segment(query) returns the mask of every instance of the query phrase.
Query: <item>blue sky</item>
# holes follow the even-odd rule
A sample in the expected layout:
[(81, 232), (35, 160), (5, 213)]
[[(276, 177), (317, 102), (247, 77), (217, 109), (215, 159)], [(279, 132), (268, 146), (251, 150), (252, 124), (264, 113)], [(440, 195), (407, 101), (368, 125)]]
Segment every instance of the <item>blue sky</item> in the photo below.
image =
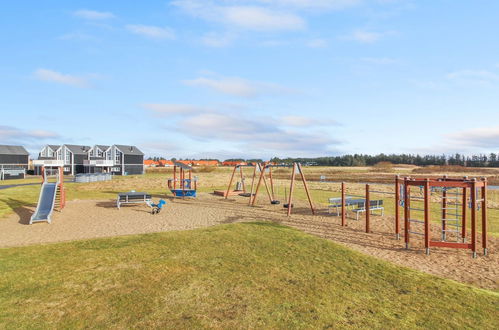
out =
[(151, 156), (207, 158), (294, 156), (323, 156), (350, 153), (471, 153), (499, 151), (499, 1), (323, 0), (253, 0), (99, 1), (48, 1), (3, 1), (0, 16), (0, 110), (0, 143), (24, 145), (35, 154), (43, 144), (134, 144)]

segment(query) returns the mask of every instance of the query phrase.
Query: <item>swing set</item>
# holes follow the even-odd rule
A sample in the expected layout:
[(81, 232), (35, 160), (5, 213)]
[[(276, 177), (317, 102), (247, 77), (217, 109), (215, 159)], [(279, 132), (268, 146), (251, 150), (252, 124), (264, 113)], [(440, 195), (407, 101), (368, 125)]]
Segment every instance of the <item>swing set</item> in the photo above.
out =
[[(295, 186), (296, 176), (297, 172), (299, 174), (305, 190), (312, 214), (315, 215), (316, 213), (312, 200), (305, 176), (300, 163), (294, 163), (291, 165), (277, 165), (268, 163), (261, 166), (259, 163), (260, 173), (258, 183), (257, 183), (254, 195), (250, 199), (250, 205), (255, 207), (260, 186), (262, 182), (264, 183), (269, 200), (271, 204), (276, 205), (280, 204), (280, 201), (276, 197), (276, 190), (274, 186), (274, 178), (272, 172), (272, 168), (278, 167), (279, 168), (283, 167), (288, 168), (292, 167), (292, 170), (290, 180), (289, 197), (285, 188), (285, 199), (286, 203), (282, 206), (287, 209), (287, 215), (290, 217), (293, 206), (293, 195)], [(269, 173), (269, 183), (267, 183), (265, 172)]]

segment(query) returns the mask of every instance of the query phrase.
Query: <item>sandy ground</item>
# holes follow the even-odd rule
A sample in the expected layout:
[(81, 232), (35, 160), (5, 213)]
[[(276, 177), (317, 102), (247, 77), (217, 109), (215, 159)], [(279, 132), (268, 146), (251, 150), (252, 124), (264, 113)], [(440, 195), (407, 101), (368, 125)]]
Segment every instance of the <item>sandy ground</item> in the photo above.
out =
[[(248, 198), (233, 196), (226, 200), (221, 197), (201, 193), (198, 199), (175, 200), (171, 199), (159, 215), (151, 215), (148, 207), (144, 205), (125, 206), (118, 210), (114, 201), (70, 201), (62, 212), (54, 212), (52, 224), (42, 223), (27, 225), (34, 208), (20, 208), (16, 213), (0, 221), (0, 247), (16, 246), (113, 236), (199, 228), (224, 223), (264, 220), (278, 222), (339, 243), (364, 253), (404, 266), (480, 287), (499, 290), (499, 238), (489, 238), (489, 256), (483, 256), (480, 249), (478, 258), (473, 259), (469, 250), (433, 248), (429, 257), (425, 255), (419, 238), (415, 236), (412, 248), (406, 251), (403, 241), (395, 239), (393, 232), (393, 217), (372, 216), (371, 225), (372, 233), (364, 233), (364, 219), (357, 221), (348, 217), (348, 227), (340, 227), (340, 218), (328, 215), (326, 211), (319, 211), (319, 215), (313, 217), (305, 204), (295, 203), (294, 215), (286, 217), (282, 205), (272, 205), (263, 202), (255, 207), (246, 206)], [(438, 237), (436, 230), (434, 237)]]

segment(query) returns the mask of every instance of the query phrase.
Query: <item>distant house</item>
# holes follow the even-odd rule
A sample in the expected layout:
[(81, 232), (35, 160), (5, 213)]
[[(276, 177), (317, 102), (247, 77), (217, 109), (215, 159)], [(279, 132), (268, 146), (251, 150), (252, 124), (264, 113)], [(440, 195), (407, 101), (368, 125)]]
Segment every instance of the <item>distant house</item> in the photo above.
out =
[(144, 160), (144, 166), (147, 167), (155, 167), (159, 166), (159, 162), (157, 161), (152, 160), (148, 159), (149, 160)]
[(13, 179), (20, 179), (24, 178), (29, 164), (29, 154), (23, 146), (0, 145), (0, 180)]
[(173, 161), (169, 160), (158, 160), (158, 162), (159, 166), (164, 167), (174, 166), (173, 165)]
[(110, 172), (114, 174), (121, 175), (144, 174), (144, 155), (138, 148), (134, 146), (124, 145), (113, 145), (106, 150), (105, 155), (105, 159), (114, 163), (109, 168)]
[[(85, 171), (84, 161), (88, 158), (88, 153), (91, 148), (89, 146), (64, 144), (60, 146), (50, 145), (45, 146), (41, 151), (37, 160), (33, 160), (34, 170), (35, 174), (40, 174), (42, 166), (52, 168), (59, 167), (63, 167), (64, 173), (65, 174), (73, 175), (79, 173), (84, 173)], [(58, 148), (54, 150), (57, 146)]]
[(229, 166), (244, 165), (242, 166), (248, 165), (248, 163), (243, 161), (224, 161), (223, 163), (222, 161), (222, 166)]
[(193, 166), (219, 166), (219, 161), (217, 160), (196, 160), (192, 161)]
[(144, 155), (136, 146), (116, 145), (111, 146), (103, 145), (96, 145), (92, 147), (79, 145), (69, 145), (65, 144), (60, 146), (50, 145), (45, 146), (41, 151), (37, 160), (32, 161), (35, 169), (35, 174), (41, 174), (41, 166), (50, 167), (63, 167), (65, 174), (73, 175), (81, 173), (111, 173), (119, 175), (134, 174), (144, 174), (144, 168), (143, 159)]

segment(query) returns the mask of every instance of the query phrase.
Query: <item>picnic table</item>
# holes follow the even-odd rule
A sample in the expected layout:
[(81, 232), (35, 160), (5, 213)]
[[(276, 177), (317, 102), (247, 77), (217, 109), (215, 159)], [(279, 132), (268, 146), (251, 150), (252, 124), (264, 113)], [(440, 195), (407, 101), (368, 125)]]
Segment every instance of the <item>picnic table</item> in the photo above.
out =
[[(359, 213), (366, 212), (366, 198), (361, 198), (349, 196), (345, 196), (345, 205), (346, 211), (350, 210), (356, 214), (356, 221), (359, 217)], [(331, 209), (336, 209), (336, 216), (340, 216), (342, 204), (342, 200), (341, 196), (336, 198), (329, 198), (328, 213), (331, 213)], [(380, 210), (382, 216), (384, 213), (383, 200), (370, 200), (369, 211)]]

